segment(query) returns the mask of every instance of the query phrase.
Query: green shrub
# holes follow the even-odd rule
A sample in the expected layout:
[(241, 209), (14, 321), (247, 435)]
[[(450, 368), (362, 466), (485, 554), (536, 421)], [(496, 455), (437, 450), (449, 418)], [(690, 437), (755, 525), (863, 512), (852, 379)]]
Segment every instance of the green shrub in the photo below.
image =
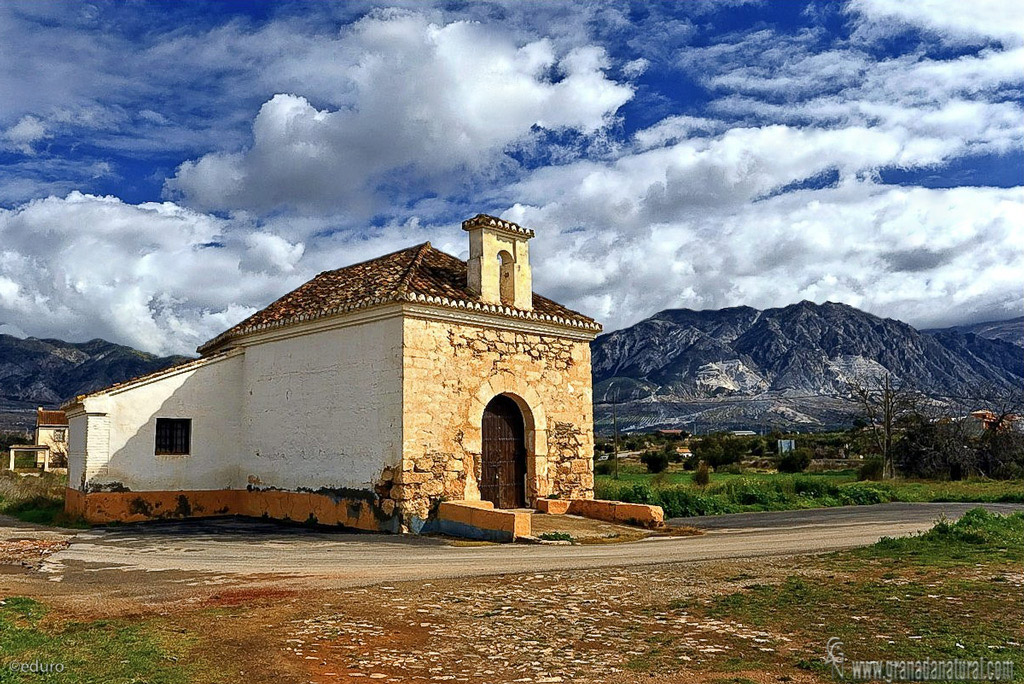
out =
[(8, 505), (3, 506), (3, 512), (24, 521), (33, 523), (52, 524), (64, 511), (64, 501), (45, 496), (34, 496), (27, 499), (20, 499)]
[(650, 473), (659, 473), (663, 471), (668, 467), (669, 461), (668, 455), (661, 450), (656, 452), (646, 452), (640, 456), (640, 460)]
[(724, 433), (713, 433), (703, 437), (692, 445), (693, 452), (697, 458), (708, 463), (711, 467), (715, 468), (739, 461), (746, 451), (746, 441), (741, 438), (731, 436)]
[(614, 461), (613, 460), (597, 461), (594, 464), (594, 473), (597, 475), (611, 475), (614, 471)]
[(884, 465), (882, 458), (874, 457), (865, 460), (858, 470), (858, 479), (862, 481), (869, 480), (878, 481), (883, 479)]
[(68, 525), (69, 521), (63, 515), (65, 491), (67, 480), (66, 476), (47, 472), (36, 475), (22, 475), (5, 470), (0, 476), (0, 512), (13, 516), (28, 522)]
[(712, 494), (695, 492), (691, 489), (680, 487), (674, 487), (658, 491), (658, 503), (664, 510), (666, 517), (688, 517), (739, 512), (740, 508), (729, 503), (719, 496)]
[(621, 500), (633, 503), (655, 504), (655, 496), (653, 490), (648, 486), (641, 483), (637, 483), (628, 490), (626, 490), (628, 498), (622, 498)]
[(805, 478), (794, 478), (793, 482), (794, 492), (799, 495), (812, 498), (816, 498), (837, 497), (840, 493), (838, 485), (823, 479), (817, 478), (803, 477)]
[(735, 475), (739, 475), (743, 473), (743, 467), (738, 463), (733, 463), (722, 467), (716, 470), (716, 472), (722, 472)]
[(701, 461), (692, 476), (693, 482), (696, 485), (703, 488), (707, 487), (710, 483), (710, 469), (705, 461)]
[(808, 448), (804, 447), (800, 447), (784, 454), (779, 457), (777, 463), (777, 468), (780, 473), (796, 473), (803, 472), (810, 464), (813, 459), (813, 452)]
[(869, 505), (889, 502), (893, 500), (891, 493), (883, 489), (876, 486), (864, 485), (858, 483), (847, 485), (839, 489), (839, 499), (842, 505)]
[(786, 501), (788, 497), (785, 489), (787, 485), (790, 490), (789, 494), (793, 494), (791, 481), (771, 480), (773, 481), (742, 478), (728, 481), (713, 488), (711, 493), (725, 496), (726, 500), (743, 506), (754, 506), (763, 507), (770, 510), (778, 507)]

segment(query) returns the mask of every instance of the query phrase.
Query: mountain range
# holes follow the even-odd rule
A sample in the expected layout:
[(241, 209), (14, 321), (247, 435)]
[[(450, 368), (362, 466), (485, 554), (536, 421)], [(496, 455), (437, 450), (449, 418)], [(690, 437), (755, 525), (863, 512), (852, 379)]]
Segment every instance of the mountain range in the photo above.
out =
[[(971, 397), (984, 393), (1021, 391), (1024, 386), (1024, 318), (921, 331), (903, 322), (878, 317), (844, 304), (804, 302), (785, 307), (761, 310), (744, 306), (715, 310), (670, 309), (658, 313), (630, 327), (599, 336), (592, 344), (596, 427), (608, 432), (614, 409), (621, 430), (662, 428), (711, 429), (818, 429), (848, 425), (856, 409), (849, 397), (849, 382), (888, 371), (934, 397)], [(160, 357), (99, 339), (81, 343), (0, 334), (0, 429), (31, 428), (36, 406), (53, 407), (66, 399), (187, 360), (184, 356)]]
[(620, 429), (683, 428), (703, 431), (715, 429), (819, 429), (849, 425), (857, 409), (849, 399), (850, 383), (888, 372), (938, 400), (1020, 391), (1024, 384), (1024, 318), (923, 332), (903, 322), (878, 317), (844, 304), (828, 302), (819, 305), (807, 301), (785, 307), (761, 310), (745, 306), (703, 311), (676, 309), (662, 311), (630, 327), (599, 336), (593, 343), (595, 418), (599, 430), (608, 431), (614, 407)]
[(38, 406), (55, 407), (66, 399), (187, 360), (182, 356), (159, 357), (129, 347), (97, 339), (82, 343), (71, 343), (55, 339), (22, 338), (0, 333), (0, 429), (29, 429), (35, 425), (35, 410)]

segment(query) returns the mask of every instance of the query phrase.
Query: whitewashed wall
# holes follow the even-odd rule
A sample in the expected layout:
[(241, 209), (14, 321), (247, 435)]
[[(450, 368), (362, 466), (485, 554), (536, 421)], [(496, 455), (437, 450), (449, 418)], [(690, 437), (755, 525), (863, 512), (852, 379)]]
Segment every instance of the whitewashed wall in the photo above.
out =
[(242, 400), (244, 448), (240, 462), (244, 484), (293, 490), (298, 488), (371, 489), (384, 467), (401, 463), (402, 431), (402, 321), (400, 317), (385, 319), (245, 347)]
[[(372, 489), (385, 466), (401, 464), (402, 426), (402, 321), (394, 318), (257, 343), (224, 358), (152, 380), (84, 399), (84, 406), (70, 409), (70, 485), (89, 488), (123, 486), (135, 491), (209, 490), (253, 486), (286, 489)], [(155, 455), (156, 418), (191, 418), (191, 454), (177, 456)]]
[(88, 418), (84, 412), (68, 413), (69, 422), (68, 443), (69, 450), (68, 457), (68, 477), (69, 487), (80, 488), (84, 482), (87, 451), (87, 430)]
[[(240, 392), (243, 366), (241, 355), (216, 360), (128, 388), (85, 399), (85, 410), (89, 413), (85, 436), (87, 455), (84, 466), (88, 485), (122, 485), (132, 490), (172, 490), (219, 489), (237, 486), (239, 477), (237, 464), (240, 445)], [(190, 455), (155, 455), (156, 418), (188, 418), (192, 419)], [(85, 419), (73, 411), (70, 418), (72, 462), (79, 461), (78, 452), (82, 438), (80, 425)], [(79, 483), (79, 465), (71, 465), (70, 482)]]

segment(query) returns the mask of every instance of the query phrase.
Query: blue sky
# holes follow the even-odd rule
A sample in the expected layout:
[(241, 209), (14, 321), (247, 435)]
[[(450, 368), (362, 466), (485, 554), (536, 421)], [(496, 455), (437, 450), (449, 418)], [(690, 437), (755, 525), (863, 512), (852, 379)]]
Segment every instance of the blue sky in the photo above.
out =
[(840, 301), (926, 327), (1021, 315), (1024, 280), (1024, 11), (1014, 2), (855, 0), (840, 2), (534, 3), (4, 3), (0, 8), (0, 302), (0, 331), (77, 340), (102, 337), (159, 353), (185, 352), (318, 272), (426, 240), (459, 256), (467, 251), (459, 220), (483, 211), (519, 221), (538, 231), (532, 246), (537, 290), (596, 317), (612, 330), (667, 307), (780, 306), (804, 299)]

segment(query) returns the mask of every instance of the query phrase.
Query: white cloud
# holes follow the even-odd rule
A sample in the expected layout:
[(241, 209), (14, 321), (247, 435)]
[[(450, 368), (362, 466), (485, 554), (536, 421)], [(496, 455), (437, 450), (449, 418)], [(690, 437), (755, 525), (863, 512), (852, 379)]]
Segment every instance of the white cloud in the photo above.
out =
[(628, 78), (635, 79), (642, 75), (650, 66), (650, 61), (645, 58), (638, 58), (629, 61), (622, 66), (622, 74)]
[(398, 184), (406, 194), (418, 185), (429, 189), (466, 187), (467, 181), (510, 161), (504, 154), (509, 145), (527, 140), (535, 127), (552, 130), (572, 129), (588, 135), (598, 132), (632, 95), (632, 88), (606, 78), (607, 57), (599, 47), (581, 46), (559, 55), (551, 42), (543, 39), (520, 45), (495, 28), (468, 22), (433, 24), (419, 14), (390, 12), (374, 14), (356, 23), (332, 49), (338, 108), (318, 108), (300, 94), (277, 94), (262, 106), (253, 124), (253, 145), (243, 152), (210, 154), (181, 166), (167, 187), (198, 208), (267, 210), (279, 206), (317, 210), (345, 207), (359, 211), (371, 208), (378, 185)]
[(295, 269), (304, 252), (304, 247), (303, 243), (293, 244), (282, 237), (271, 233), (261, 232), (249, 233), (245, 238), (245, 243), (248, 249), (242, 261), (242, 267), (250, 271), (292, 273)]
[[(826, 41), (823, 31), (808, 28), (790, 36), (766, 29), (732, 37), (710, 46), (685, 50), (679, 55), (679, 66), (701, 81), (715, 94), (706, 111), (719, 117), (719, 125), (750, 126), (781, 124), (807, 131), (819, 129), (838, 131), (865, 127), (899, 147), (886, 163), (910, 168), (933, 167), (967, 155), (1004, 154), (1024, 148), (1024, 111), (1018, 95), (1024, 86), (1024, 47), (1004, 49), (990, 46), (950, 58), (930, 57), (920, 48), (882, 58), (867, 35), (855, 33), (851, 40)], [(853, 5), (854, 26), (859, 26), (918, 3), (900, 3), (891, 7), (866, 2)], [(636, 135), (640, 145), (670, 144), (679, 139), (665, 126), (673, 120), (669, 119)]]
[(27, 115), (3, 132), (3, 138), (9, 147), (28, 155), (35, 154), (33, 144), (49, 136), (43, 122), (35, 116)]
[(1020, 315), (1021, 274), (1024, 270), (1024, 188), (990, 188), (927, 189), (884, 186), (852, 180), (837, 187), (788, 193), (757, 202), (722, 203), (695, 208), (684, 194), (675, 195), (675, 212), (663, 212), (665, 220), (633, 219), (650, 213), (646, 191), (626, 185), (603, 184), (606, 201), (595, 207), (593, 193), (554, 187), (544, 205), (514, 205), (504, 216), (538, 229), (533, 251), (535, 283), (539, 290), (594, 314), (611, 329), (630, 324), (658, 310), (671, 307), (714, 308), (744, 304), (759, 307), (777, 306), (806, 299), (842, 301), (880, 315), (897, 317), (922, 326), (951, 324), (966, 320)]
[[(835, 299), (924, 325), (1019, 314), (1022, 261), (1022, 189), (968, 188), (937, 190), (880, 186), (869, 181), (881, 167), (934, 168), (966, 155), (1020, 151), (1023, 138), (1021, 13), (1015, 4), (853, 1), (845, 15), (854, 34), (843, 40), (812, 27), (789, 36), (767, 28), (728, 36), (706, 48), (687, 47), (697, 37), (714, 39), (714, 17), (665, 17), (655, 5), (643, 26), (613, 5), (475, 5), (463, 10), (377, 11), (350, 25), (328, 14), (362, 11), (344, 6), (257, 23), (232, 21), (210, 28), (153, 30), (143, 42), (102, 28), (102, 18), (81, 12), (68, 27), (52, 15), (28, 26), (23, 17), (46, 8), (0, 13), (0, 38), (11, 59), (1, 60), (0, 145), (27, 154), (0, 172), (0, 202), (14, 203), (59, 190), (61, 194), (0, 212), (0, 321), (11, 330), (75, 339), (101, 336), (159, 353), (186, 352), (316, 273), (429, 239), (453, 254), (465, 254), (465, 234), (435, 217), (498, 208), (538, 231), (533, 251), (537, 289), (617, 327), (669, 306), (783, 305), (801, 299)], [(165, 186), (177, 202), (134, 204), (70, 191), (118, 172), (118, 164), (100, 158), (49, 159), (39, 141), (80, 135), (96, 148), (192, 157)], [(664, 81), (669, 63), (676, 63), (711, 92), (712, 101), (676, 102), (644, 84), (638, 120), (655, 122), (627, 137), (617, 125), (620, 108), (635, 94), (631, 79)], [(947, 52), (918, 46), (893, 55), (873, 42), (909, 27), (925, 29), (928, 45), (955, 46)], [(839, 181), (823, 189), (793, 189), (834, 170)], [(359, 217), (380, 209), (394, 220), (369, 227)], [(542, 169), (519, 168), (512, 156), (546, 160)], [(687, 11), (713, 15), (721, 4), (707, 3)], [(613, 63), (600, 46), (605, 41), (625, 61)], [(236, 209), (229, 219), (200, 212)]]
[(954, 0), (916, 0), (909, 2), (898, 0), (850, 0), (848, 11), (861, 15), (863, 22), (861, 29), (870, 36), (885, 35), (905, 26), (912, 26), (932, 31), (951, 40), (997, 39), (1008, 45), (1019, 45), (1024, 43), (1024, 6), (1014, 0), (972, 0), (968, 3)]
[(63, 198), (52, 197), (33, 201), (14, 210), (0, 210), (0, 321), (36, 335), (76, 340), (103, 337), (157, 353), (190, 353), (198, 345), (253, 311), (253, 304), (265, 303), (303, 280), (292, 273), (303, 248), (267, 233), (249, 233), (251, 226), (219, 219), (168, 203), (127, 204), (116, 198), (92, 196), (74, 192)]

